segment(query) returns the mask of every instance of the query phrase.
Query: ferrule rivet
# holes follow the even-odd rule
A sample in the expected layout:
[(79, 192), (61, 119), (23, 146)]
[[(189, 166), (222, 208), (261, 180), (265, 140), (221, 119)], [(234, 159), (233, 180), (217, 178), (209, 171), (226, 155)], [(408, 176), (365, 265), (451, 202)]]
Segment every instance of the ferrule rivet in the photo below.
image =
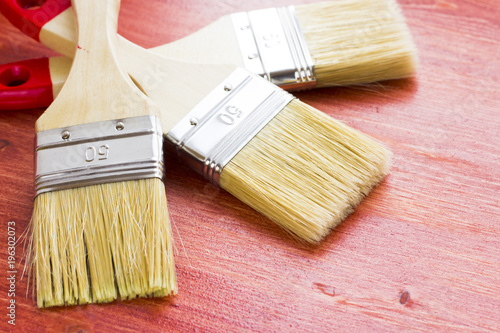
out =
[(117, 122), (116, 125), (116, 130), (120, 131), (124, 129), (124, 123), (120, 121), (121, 122)]
[(254, 53), (252, 53), (248, 55), (248, 59), (254, 59), (258, 57), (258, 55)]
[(224, 90), (227, 91), (231, 91), (232, 89), (232, 85), (228, 84), (227, 83), (224, 87)]
[(198, 125), (198, 119), (196, 118), (192, 118), (190, 119), (190, 123), (193, 127), (194, 126)]
[(61, 134), (62, 139), (64, 140), (68, 140), (70, 137), (70, 132), (68, 130), (64, 130)]

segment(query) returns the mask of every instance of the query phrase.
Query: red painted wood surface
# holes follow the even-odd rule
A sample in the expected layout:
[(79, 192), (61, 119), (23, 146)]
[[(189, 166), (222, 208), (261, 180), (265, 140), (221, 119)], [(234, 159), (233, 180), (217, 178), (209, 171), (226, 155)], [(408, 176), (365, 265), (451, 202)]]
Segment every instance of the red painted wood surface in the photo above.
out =
[[(111, 331), (134, 332), (171, 331), (307, 331), (311, 332), (354, 331), (439, 331), (470, 332), (500, 331), (500, 10), (496, 0), (400, 0), (401, 4), (418, 47), (421, 65), (416, 78), (353, 88), (335, 88), (299, 93), (302, 100), (384, 142), (395, 153), (392, 173), (339, 228), (317, 247), (312, 248), (298, 244), (272, 223), (225, 192), (214, 187), (177, 162), (173, 155), (167, 155), (168, 178), (166, 185), (176, 244), (176, 264), (179, 281), (179, 295), (171, 299), (143, 299), (106, 304), (39, 310), (30, 297), (26, 299), (27, 279), (16, 283), (16, 332), (96, 332)], [(7, 221), (15, 221), (17, 238), (25, 231), (31, 215), (33, 195), (33, 155), (34, 123), (44, 110), (0, 112), (0, 331), (9, 331), (12, 327), (7, 324)], [(194, 31), (230, 12), (302, 2), (298, 1), (169, 1), (123, 0), (119, 32), (145, 48), (167, 43)], [(0, 63), (54, 54), (19, 32), (0, 16)], [(15, 255), (18, 261), (23, 257), (20, 244)]]

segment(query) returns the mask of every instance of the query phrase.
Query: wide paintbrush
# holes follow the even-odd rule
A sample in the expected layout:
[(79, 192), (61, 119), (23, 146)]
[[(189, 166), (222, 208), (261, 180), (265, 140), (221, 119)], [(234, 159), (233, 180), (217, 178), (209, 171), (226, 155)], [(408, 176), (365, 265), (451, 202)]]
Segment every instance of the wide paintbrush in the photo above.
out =
[(172, 249), (172, 241), (164, 187), (161, 179), (163, 175), (162, 146), (162, 131), (157, 117), (159, 113), (157, 106), (139, 90), (120, 68), (115, 48), (119, 0), (75, 0), (73, 4), (78, 17), (79, 32), (78, 39), (79, 46), (67, 80), (57, 98), (36, 123), (37, 138), (36, 153), (36, 195), (32, 220), (34, 260), (36, 275), (38, 307), (80, 304), (92, 302), (110, 302), (118, 297), (125, 298), (169, 295), (177, 291)]

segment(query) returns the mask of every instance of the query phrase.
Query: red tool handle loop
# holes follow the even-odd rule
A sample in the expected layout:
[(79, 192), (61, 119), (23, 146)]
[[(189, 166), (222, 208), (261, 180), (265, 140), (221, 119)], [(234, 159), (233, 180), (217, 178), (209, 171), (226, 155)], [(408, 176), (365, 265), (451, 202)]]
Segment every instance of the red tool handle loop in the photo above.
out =
[(49, 58), (41, 58), (0, 65), (0, 110), (20, 110), (47, 107), (53, 100), (53, 93), (52, 84), (49, 67)]

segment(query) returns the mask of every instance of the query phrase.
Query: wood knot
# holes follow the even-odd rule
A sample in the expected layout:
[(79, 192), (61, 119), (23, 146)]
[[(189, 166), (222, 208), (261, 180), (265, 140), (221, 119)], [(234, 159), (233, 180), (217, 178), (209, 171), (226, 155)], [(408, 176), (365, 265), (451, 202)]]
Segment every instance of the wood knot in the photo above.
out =
[(6, 140), (0, 140), (0, 150), (8, 146), (9, 145), (11, 144)]
[(405, 305), (410, 299), (410, 293), (407, 291), (403, 291), (400, 296), (399, 298), (399, 302), (401, 305)]

